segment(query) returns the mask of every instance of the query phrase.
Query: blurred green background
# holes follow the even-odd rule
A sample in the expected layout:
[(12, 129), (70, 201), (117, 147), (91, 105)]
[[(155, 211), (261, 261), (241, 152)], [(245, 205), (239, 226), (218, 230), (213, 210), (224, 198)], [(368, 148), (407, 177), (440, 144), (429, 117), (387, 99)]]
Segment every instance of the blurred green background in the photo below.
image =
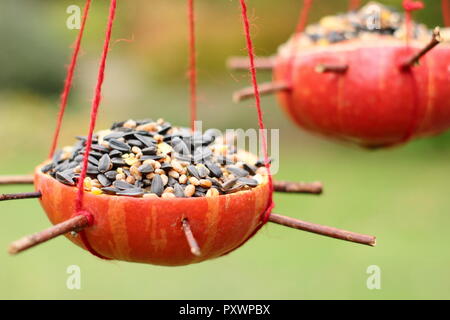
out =
[[(36, 200), (2, 202), (0, 208), (2, 216), (0, 262), (0, 299), (36, 298), (213, 299), (309, 299), (320, 298), (347, 299), (450, 298), (450, 253), (447, 246), (450, 241), (450, 198), (447, 194), (450, 176), (450, 135), (416, 141), (402, 148), (372, 152), (332, 143), (310, 135), (298, 129), (283, 115), (272, 97), (262, 99), (266, 121), (269, 128), (281, 128), (281, 155), (278, 179), (325, 182), (325, 192), (323, 196), (276, 195), (276, 212), (316, 222), (378, 236), (378, 247), (371, 248), (334, 240), (269, 224), (241, 249), (223, 258), (192, 266), (172, 268), (117, 262), (100, 261), (61, 238), (50, 242), (16, 257), (9, 257), (5, 250), (10, 241), (50, 225)], [(2, 147), (0, 174), (25, 174), (46, 157), (54, 124), (65, 69), (77, 31), (66, 29), (66, 8), (73, 4), (84, 6), (81, 0), (60, 1), (2, 0), (0, 6), (0, 138)], [(181, 125), (188, 125), (187, 40), (185, 0), (157, 1), (120, 1), (104, 88), (104, 97), (97, 128), (107, 127), (111, 121), (130, 118), (162, 117)], [(198, 0), (197, 4), (199, 77), (199, 117), (207, 127), (230, 128), (256, 128), (256, 114), (251, 102), (236, 105), (230, 101), (233, 90), (249, 85), (247, 73), (233, 73), (224, 68), (227, 56), (246, 54), (237, 1), (214, 1)], [(64, 125), (61, 144), (72, 142), (72, 136), (87, 132), (88, 116), (106, 18), (108, 1), (94, 1)], [(288, 38), (295, 26), (301, 0), (248, 0), (257, 55), (270, 55)], [(346, 1), (323, 1), (316, 1), (309, 21), (316, 21), (320, 16), (346, 10)], [(431, 26), (442, 24), (439, 1), (425, 1), (427, 8), (415, 17)], [(82, 289), (71, 291), (66, 288), (67, 266), (79, 265), (82, 273)], [(381, 290), (368, 290), (366, 268), (374, 264), (382, 268)], [(14, 187), (0, 187), (0, 193), (31, 190), (31, 186)], [(260, 73), (259, 80), (266, 81), (271, 75)], [(400, 7), (401, 0), (384, 2)]]

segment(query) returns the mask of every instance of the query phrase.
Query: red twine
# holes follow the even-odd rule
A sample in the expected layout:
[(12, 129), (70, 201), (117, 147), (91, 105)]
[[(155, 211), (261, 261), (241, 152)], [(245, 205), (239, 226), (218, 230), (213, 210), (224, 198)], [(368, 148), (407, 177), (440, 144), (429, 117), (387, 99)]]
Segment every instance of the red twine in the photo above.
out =
[(349, 3), (349, 11), (353, 11), (358, 9), (359, 8), (361, 4), (361, 0), (350, 0)]
[[(91, 149), (93, 135), (98, 114), (98, 111), (102, 96), (102, 87), (104, 80), (106, 61), (109, 49), (114, 19), (116, 10), (117, 0), (111, 0), (106, 33), (102, 54), (99, 67), (97, 83), (95, 89), (91, 112), (89, 131), (87, 138), (85, 151), (82, 166), (82, 170), (78, 182), (77, 190), (76, 209), (77, 215), (92, 216), (91, 222), (93, 223), (93, 215), (83, 210), (84, 188), (84, 180), (86, 176), (88, 164), (88, 159)], [(107, 259), (94, 250), (90, 245), (84, 231), (80, 231), (80, 235), (85, 247), (94, 255), (103, 259)]]
[(75, 43), (73, 52), (70, 64), (68, 68), (63, 90), (61, 94), (59, 112), (57, 118), (56, 129), (55, 129), (49, 154), (49, 158), (52, 158), (55, 152), (57, 145), (60, 133), (63, 118), (67, 104), (68, 98), (72, 85), (73, 77), (78, 58), (86, 23), (91, 2), (91, 0), (87, 0), (85, 5), (82, 19), (82, 23)]
[(268, 220), (271, 212), (274, 206), (273, 197), (273, 185), (272, 176), (270, 170), (270, 164), (267, 147), (267, 142), (266, 138), (265, 127), (263, 119), (263, 114), (261, 106), (260, 96), (256, 73), (254, 58), (255, 58), (254, 49), (251, 37), (249, 21), (247, 11), (247, 6), (245, 0), (240, 0), (242, 15), (243, 23), (250, 66), (251, 79), (254, 92), (256, 106), (259, 126), (262, 137), (262, 145), (264, 157), (265, 165), (267, 169), (268, 173), (269, 180), (270, 196), (268, 206), (262, 216), (261, 223), (256, 229), (250, 236), (247, 240), (251, 238)]
[(424, 8), (424, 6), (423, 2), (419, 1), (407, 0), (403, 0), (402, 4), (405, 11), (405, 15), (406, 33), (406, 40), (408, 45), (411, 37), (412, 10), (413, 11), (419, 10)]
[(188, 0), (188, 10), (189, 32), (189, 70), (190, 92), (190, 105), (191, 127), (192, 131), (195, 131), (195, 123), (197, 116), (197, 82), (196, 59), (196, 48), (195, 25), (194, 4), (194, 0)]

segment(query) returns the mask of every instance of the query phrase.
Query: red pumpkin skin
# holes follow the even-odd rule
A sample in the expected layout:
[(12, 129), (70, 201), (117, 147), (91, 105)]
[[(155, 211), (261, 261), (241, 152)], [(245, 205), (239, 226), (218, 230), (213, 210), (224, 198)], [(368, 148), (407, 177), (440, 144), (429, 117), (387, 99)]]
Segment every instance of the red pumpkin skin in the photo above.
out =
[[(213, 197), (164, 199), (160, 198), (137, 198), (106, 195), (96, 195), (85, 191), (84, 200), (84, 208), (94, 216), (94, 225), (84, 230), (90, 245), (99, 253), (108, 258), (133, 262), (172, 266), (186, 265), (218, 257), (237, 248), (249, 237), (259, 224), (261, 215), (267, 207), (271, 190), (266, 182), (252, 189), (232, 194)], [(51, 223), (57, 224), (69, 219), (75, 215), (75, 203), (77, 188), (64, 185), (49, 176), (42, 173), (39, 165), (35, 172), (35, 189), (43, 194), (40, 201)], [(193, 233), (201, 248), (202, 254), (199, 258), (191, 253), (182, 228), (182, 221), (184, 217), (188, 219)], [(79, 237), (67, 236), (73, 242), (86, 250)]]
[[(420, 61), (420, 65), (406, 71), (398, 67), (414, 53), (424, 47), (426, 43), (414, 42), (407, 48), (404, 41), (380, 38), (380, 41), (365, 42), (361, 40), (350, 41), (325, 47), (298, 49), (296, 57), (292, 55), (292, 43), (281, 49), (275, 62), (274, 80), (284, 82), (291, 86), (291, 90), (280, 92), (277, 97), (286, 113), (300, 126), (310, 131), (341, 140), (353, 142), (364, 147), (375, 148), (401, 144), (412, 138), (436, 135), (450, 128), (450, 46), (442, 43), (426, 54)], [(349, 67), (346, 73), (319, 73), (315, 69), (318, 64), (347, 64)]]

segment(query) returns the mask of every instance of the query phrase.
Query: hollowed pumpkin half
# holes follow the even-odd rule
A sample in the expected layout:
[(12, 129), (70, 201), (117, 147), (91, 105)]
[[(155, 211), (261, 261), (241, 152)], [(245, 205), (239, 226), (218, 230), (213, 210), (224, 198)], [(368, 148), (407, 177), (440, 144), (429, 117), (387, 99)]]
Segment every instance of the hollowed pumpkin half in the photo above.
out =
[[(271, 191), (266, 177), (264, 182), (255, 188), (230, 194), (213, 197), (183, 198), (166, 199), (162, 198), (140, 198), (106, 195), (96, 195), (85, 191), (84, 200), (84, 208), (94, 216), (94, 225), (85, 229), (87, 239), (95, 251), (108, 258), (133, 262), (172, 266), (191, 264), (218, 257), (237, 248), (252, 234), (259, 224), (261, 216), (267, 207)], [(35, 171), (35, 188), (43, 194), (40, 201), (51, 223), (57, 224), (69, 219), (75, 215), (75, 205), (77, 188), (65, 185), (42, 173), (40, 164)], [(192, 231), (201, 248), (202, 254), (199, 258), (191, 253), (182, 228), (182, 221), (184, 217), (188, 219)], [(86, 249), (79, 237), (67, 236), (70, 240), (82, 248)]]
[[(348, 141), (370, 148), (388, 146), (404, 143), (413, 138), (432, 136), (447, 130), (450, 126), (450, 44), (441, 44), (421, 58), (420, 64), (404, 71), (399, 67), (410, 57), (424, 47), (427, 43), (414, 41), (407, 47), (404, 41), (387, 39), (380, 37), (379, 41), (353, 40), (325, 47), (295, 48), (292, 41), (281, 47), (275, 61), (274, 76), (275, 81), (289, 84), (292, 90), (280, 92), (278, 98), (283, 108), (299, 126), (310, 131), (340, 140)], [(344, 73), (317, 73), (317, 65), (348, 65), (348, 70)]]

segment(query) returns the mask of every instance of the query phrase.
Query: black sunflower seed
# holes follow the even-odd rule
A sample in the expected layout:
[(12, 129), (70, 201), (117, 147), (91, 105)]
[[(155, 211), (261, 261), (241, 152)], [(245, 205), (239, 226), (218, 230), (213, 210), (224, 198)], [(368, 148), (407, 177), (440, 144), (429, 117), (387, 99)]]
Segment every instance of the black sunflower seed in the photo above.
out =
[(98, 176), (97, 174), (97, 179), (103, 187), (107, 187), (111, 185), (113, 183), (103, 174), (99, 174)]
[(71, 186), (75, 185), (75, 181), (72, 179), (74, 178), (73, 175), (67, 172), (57, 172), (55, 178), (60, 182), (67, 185), (71, 185)]
[(153, 155), (144, 155), (139, 158), (143, 161), (148, 160), (155, 160), (157, 161), (165, 158), (165, 156)]
[(121, 138), (125, 135), (124, 134), (123, 132), (113, 132), (107, 135), (103, 138), (104, 140), (117, 139)]
[(178, 183), (178, 180), (170, 176), (168, 178), (168, 186), (173, 187), (174, 187), (174, 185)]
[(205, 164), (208, 169), (210, 170), (210, 174), (215, 177), (220, 178), (223, 176), (223, 172), (222, 172), (220, 167), (214, 163), (212, 162), (206, 162)]
[(254, 187), (258, 185), (258, 181), (252, 178), (251, 178), (242, 177), (238, 179), (238, 182), (246, 185), (252, 187)]
[(151, 147), (147, 147), (141, 150), (144, 156), (145, 155), (156, 155), (157, 151), (157, 148), (154, 146), (149, 146)]
[(104, 154), (100, 159), (98, 162), (98, 170), (103, 173), (112, 169), (113, 165), (113, 164), (109, 155), (108, 154)]
[(204, 197), (206, 194), (207, 193), (197, 190), (196, 190), (193, 196), (196, 197)]
[(210, 172), (206, 166), (200, 165), (198, 167), (197, 165), (197, 170), (199, 174), (200, 178), (202, 178), (202, 179), (207, 177), (210, 173)]
[(187, 168), (188, 173), (192, 176), (193, 176), (198, 179), (201, 179), (199, 173), (197, 169), (194, 165), (189, 165)]
[(245, 163), (244, 162), (243, 167), (250, 175), (255, 175), (256, 173), (257, 168), (255, 166)]
[[(256, 161), (255, 166), (257, 167), (261, 167), (265, 166), (265, 161), (264, 159), (260, 159)], [(271, 158), (267, 159), (269, 160), (269, 164), (272, 163), (272, 159)]]
[(156, 195), (161, 196), (164, 190), (163, 183), (162, 179), (160, 175), (155, 175), (152, 181), (150, 192), (153, 193), (158, 194)]
[(131, 140), (127, 140), (127, 144), (133, 147), (134, 146), (141, 148), (145, 146), (144, 145), (140, 140), (134, 139), (129, 139)]
[(222, 189), (223, 186), (222, 185), (218, 180), (211, 178), (208, 177), (207, 180), (211, 181), (213, 185), (213, 187), (217, 187), (218, 189)]
[(113, 186), (118, 189), (123, 190), (127, 189), (131, 189), (135, 188), (134, 185), (131, 184), (121, 180), (117, 180), (113, 182)]
[(74, 159), (74, 161), (79, 162), (77, 163), (81, 163), (83, 160), (84, 156), (80, 154), (81, 155), (77, 155)]
[(153, 138), (139, 134), (134, 134), (134, 136), (146, 146), (149, 147), (154, 146), (156, 142)]
[(219, 164), (226, 165), (231, 165), (235, 163), (230, 159), (227, 157), (221, 156), (217, 156), (217, 161)]
[(115, 194), (117, 195), (124, 196), (133, 196), (138, 197), (143, 195), (144, 194), (144, 190), (140, 188), (131, 188), (133, 189), (128, 189), (119, 191)]
[(115, 171), (108, 171), (103, 174), (107, 177), (105, 178), (107, 178), (111, 180), (115, 180), (116, 176), (118, 173)]
[(121, 166), (126, 164), (124, 160), (125, 159), (119, 158), (112, 158), (111, 161), (114, 166)]
[(241, 190), (245, 188), (246, 186), (246, 185), (238, 183), (236, 184), (231, 188), (224, 190), (227, 194), (236, 192)]
[(208, 160), (212, 155), (212, 150), (206, 147), (204, 148), (198, 148), (194, 153), (194, 162), (199, 162)]
[(141, 181), (139, 180), (134, 183), (134, 184), (136, 188), (142, 188), (144, 185), (145, 184)]
[(122, 152), (118, 150), (113, 150), (109, 152), (109, 155), (111, 158), (120, 157), (122, 156)]
[(55, 167), (55, 171), (59, 172), (67, 170), (69, 163), (69, 162), (70, 161), (66, 160), (65, 161), (59, 164)]
[(153, 120), (151, 119), (143, 119), (141, 120), (136, 120), (137, 127), (138, 126), (146, 124), (153, 122)]
[(117, 129), (118, 128), (123, 127), (123, 126), (126, 121), (121, 121), (119, 122), (114, 122), (111, 127), (111, 130)]
[(131, 149), (131, 147), (127, 144), (116, 139), (110, 139), (109, 143), (112, 149), (118, 150), (122, 152), (129, 152)]
[(249, 175), (249, 174), (246, 170), (236, 167), (230, 166), (226, 168), (226, 169), (235, 176), (238, 177), (245, 177)]
[(105, 194), (114, 195), (118, 192), (120, 191), (120, 190), (114, 187), (103, 187), (105, 188), (101, 188), (101, 189)]
[(145, 174), (152, 173), (154, 170), (153, 166), (152, 166), (148, 164), (145, 164), (141, 165), (138, 169), (139, 172)]
[(54, 167), (54, 163), (50, 163), (46, 165), (41, 168), (41, 172), (46, 173), (53, 169)]
[(188, 146), (187, 145), (183, 140), (178, 137), (173, 137), (171, 140), (171, 146), (173, 147), (174, 151), (181, 155), (190, 155), (190, 151)]
[(160, 130), (158, 130), (158, 134), (163, 135), (165, 135), (167, 132), (168, 131), (172, 128), (172, 125), (169, 123), (165, 123), (165, 124), (161, 126)]
[(185, 197), (184, 189), (180, 184), (176, 184), (172, 187), (174, 188), (174, 193), (176, 197), (183, 198)]
[(193, 157), (190, 155), (183, 155), (176, 153), (175, 152), (174, 156), (176, 159), (180, 161), (192, 163), (193, 161)]
[(169, 162), (165, 162), (161, 164), (161, 169), (166, 170), (164, 171), (168, 171), (172, 169), (173, 168), (171, 164)]
[(89, 156), (88, 159), (89, 163), (90, 163), (94, 165), (98, 166), (99, 162), (100, 161), (96, 158), (92, 156)]
[(87, 173), (90, 174), (95, 174), (95, 175), (99, 173), (98, 168), (97, 166), (90, 163), (88, 163)]
[(101, 145), (95, 144), (94, 143), (91, 147), (91, 149), (96, 151), (98, 152), (105, 153), (109, 152), (109, 149)]
[(238, 179), (239, 178), (233, 178), (235, 179), (231, 179), (222, 184), (222, 188), (223, 190), (227, 190), (234, 186), (236, 183)]

